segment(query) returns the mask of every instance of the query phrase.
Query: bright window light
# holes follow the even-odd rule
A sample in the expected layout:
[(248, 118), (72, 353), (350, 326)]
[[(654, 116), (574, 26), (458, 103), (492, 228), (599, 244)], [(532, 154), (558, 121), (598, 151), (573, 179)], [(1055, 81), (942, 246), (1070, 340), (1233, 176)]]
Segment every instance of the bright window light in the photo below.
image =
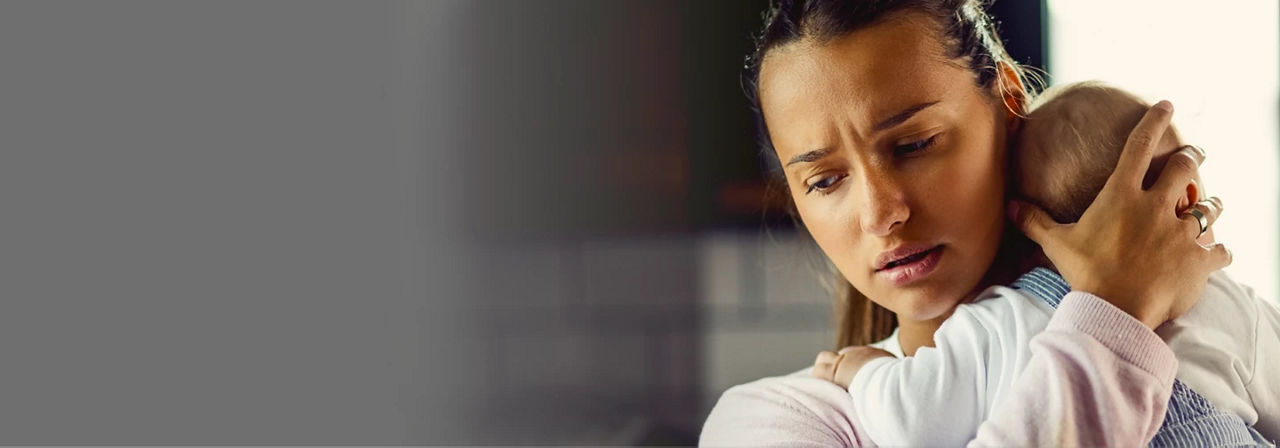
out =
[(1201, 169), (1207, 193), (1223, 198), (1226, 209), (1215, 227), (1216, 236), (1233, 251), (1236, 260), (1226, 271), (1239, 281), (1255, 288), (1259, 295), (1275, 302), (1279, 288), (1278, 219), (1280, 215), (1277, 176), (1280, 172), (1277, 103), (1280, 98), (1280, 11), (1277, 2), (1251, 1), (1206, 2), (1202, 0), (1049, 0), (1051, 84), (1097, 79), (1124, 88), (1152, 100), (1169, 99), (1175, 106), (1174, 123), (1188, 142), (1203, 147), (1210, 155)]

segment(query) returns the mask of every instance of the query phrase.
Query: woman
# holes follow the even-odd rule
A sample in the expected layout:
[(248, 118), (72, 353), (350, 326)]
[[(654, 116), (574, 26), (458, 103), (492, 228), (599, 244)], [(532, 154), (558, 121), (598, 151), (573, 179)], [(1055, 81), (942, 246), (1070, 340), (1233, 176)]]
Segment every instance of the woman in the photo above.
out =
[[(1019, 114), (1029, 97), (1019, 66), (1007, 56), (978, 0), (816, 1), (781, 1), (767, 25), (749, 69), (748, 92), (757, 103), (764, 150), (777, 157), (797, 215), (845, 281), (839, 346), (865, 344), (887, 338), (908, 355), (932, 343), (933, 334), (955, 307), (988, 286), (1013, 280), (1017, 244), (1005, 234), (1007, 146), (1020, 124)], [(1230, 264), (1230, 253), (1219, 244), (1206, 249), (1193, 242), (1201, 227), (1196, 218), (1175, 215), (1173, 201), (1197, 167), (1170, 162), (1152, 190), (1141, 189), (1155, 139), (1167, 124), (1172, 107), (1163, 101), (1136, 127), (1108, 186), (1076, 225), (1060, 226), (1026, 203), (1010, 207), (1022, 231), (1041, 245), (1076, 291), (1035, 344), (1033, 360), (1011, 396), (978, 431), (978, 443), (1025, 445), (1131, 445), (1147, 442), (1162, 420), (1176, 361), (1151, 329), (1188, 309), (1198, 296), (1209, 273)], [(726, 391), (704, 427), (703, 444), (864, 444), (856, 418), (839, 388), (793, 376), (761, 380)], [(1211, 222), (1221, 211), (1208, 202), (1196, 206)]]

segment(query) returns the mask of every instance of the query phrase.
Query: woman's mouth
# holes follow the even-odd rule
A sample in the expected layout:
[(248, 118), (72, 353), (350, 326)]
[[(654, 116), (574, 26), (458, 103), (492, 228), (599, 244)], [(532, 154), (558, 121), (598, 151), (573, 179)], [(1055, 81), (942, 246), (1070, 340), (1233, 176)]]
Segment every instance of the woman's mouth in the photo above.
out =
[(876, 275), (891, 282), (896, 286), (904, 286), (925, 278), (935, 270), (942, 254), (943, 246), (938, 245), (921, 249), (901, 249), (886, 253), (894, 255), (882, 255), (881, 259), (888, 258), (889, 260), (882, 263), (881, 267), (875, 271)]

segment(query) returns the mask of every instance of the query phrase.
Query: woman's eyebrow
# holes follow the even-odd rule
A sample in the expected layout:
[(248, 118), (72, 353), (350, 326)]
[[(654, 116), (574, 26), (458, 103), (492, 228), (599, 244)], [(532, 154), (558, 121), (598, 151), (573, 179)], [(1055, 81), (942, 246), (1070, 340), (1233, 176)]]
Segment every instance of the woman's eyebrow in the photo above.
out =
[[(891, 128), (904, 122), (919, 112), (938, 103), (940, 101), (932, 101), (917, 104), (909, 107), (881, 121), (874, 126), (873, 130), (877, 132)], [(786, 165), (788, 167), (796, 163), (809, 162), (814, 162), (824, 157), (832, 152), (832, 148), (821, 148), (800, 154), (790, 159)]]
[(790, 159), (786, 165), (788, 167), (794, 164), (804, 162), (814, 162), (824, 157), (832, 152), (832, 148), (823, 148), (810, 151), (797, 155)]
[(938, 101), (920, 103), (907, 108), (900, 112), (883, 120), (874, 126), (873, 130), (877, 132), (885, 130), (902, 123), (909, 119), (917, 113), (925, 109), (938, 103)]

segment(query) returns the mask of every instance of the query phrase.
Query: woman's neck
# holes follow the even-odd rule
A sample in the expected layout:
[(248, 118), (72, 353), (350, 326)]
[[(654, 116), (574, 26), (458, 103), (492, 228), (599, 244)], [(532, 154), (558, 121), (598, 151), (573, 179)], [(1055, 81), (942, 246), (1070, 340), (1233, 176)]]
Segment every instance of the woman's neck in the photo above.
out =
[[(1008, 284), (1031, 267), (1036, 266), (1039, 259), (1033, 257), (1039, 249), (1019, 234), (1011, 240), (1006, 234), (1005, 241), (993, 265), (976, 286), (960, 303), (968, 303), (973, 301), (979, 293), (991, 285)], [(954, 308), (933, 319), (923, 321), (906, 319), (902, 315), (898, 316), (899, 327), (898, 332), (899, 344), (905, 356), (912, 356), (921, 347), (935, 347), (933, 335), (944, 321), (952, 315)]]
[(904, 319), (899, 315), (898, 342), (904, 355), (913, 356), (920, 347), (935, 347), (933, 336), (936, 331), (955, 309), (946, 312), (946, 314), (930, 320), (922, 321)]

